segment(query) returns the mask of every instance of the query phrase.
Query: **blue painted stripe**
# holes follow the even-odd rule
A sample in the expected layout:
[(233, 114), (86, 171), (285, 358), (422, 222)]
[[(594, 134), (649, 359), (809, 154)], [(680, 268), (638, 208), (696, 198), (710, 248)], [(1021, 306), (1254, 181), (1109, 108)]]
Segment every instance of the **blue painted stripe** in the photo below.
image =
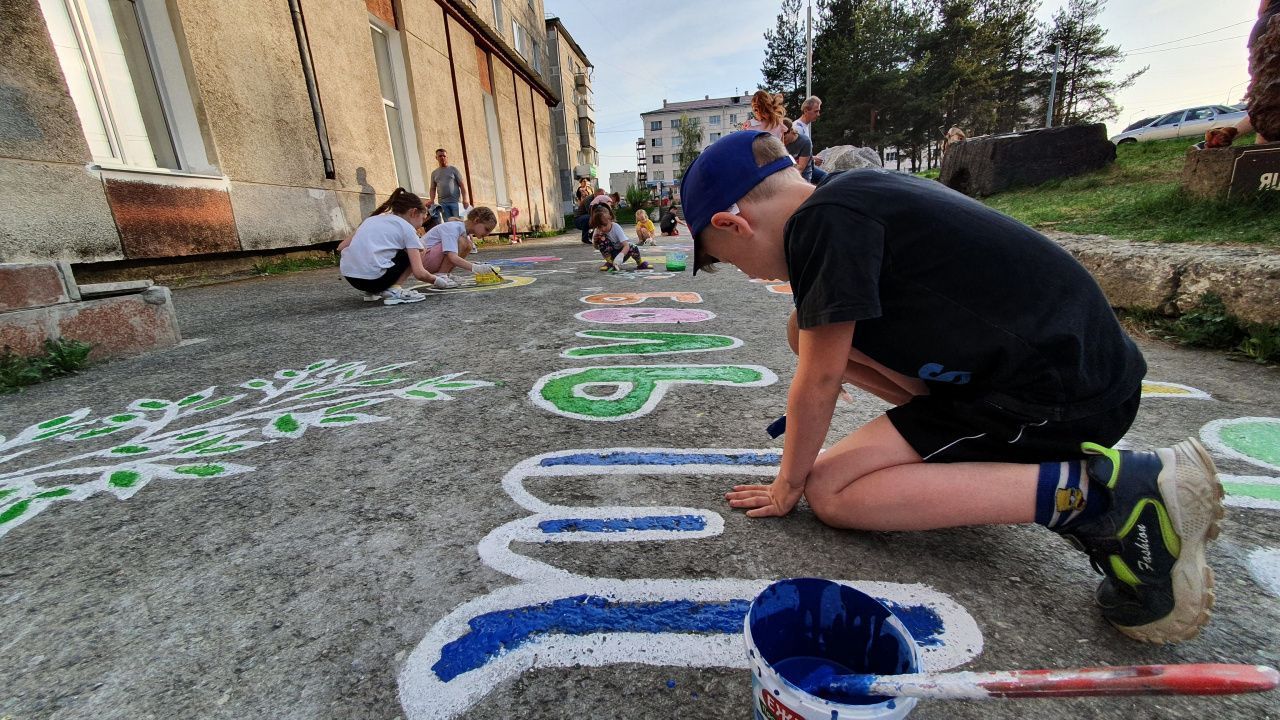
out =
[(622, 452), (582, 453), (544, 458), (538, 464), (543, 467), (566, 466), (590, 466), (649, 465), (667, 466), (696, 464), (742, 466), (774, 466), (780, 463), (781, 454), (772, 452), (764, 453), (709, 453), (697, 454), (681, 453), (620, 451)]
[[(490, 661), (542, 636), (554, 634), (577, 636), (603, 632), (713, 634), (740, 634), (750, 605), (749, 599), (708, 602), (681, 600), (650, 602), (616, 602), (600, 596), (580, 595), (539, 604), (488, 613), (470, 619), (468, 633), (442, 647), (440, 660), (432, 666), (433, 672), (445, 683), (465, 673), (482, 667)], [(903, 606), (883, 601), (899, 618), (921, 646), (937, 646), (942, 644), (943, 621), (933, 609), (918, 605)]]
[(1071, 461), (1066, 463), (1068, 467), (1068, 475), (1065, 487), (1068, 489), (1077, 489), (1080, 487), (1082, 462), (1078, 461)]
[(613, 533), (648, 530), (691, 531), (700, 531), (706, 528), (706, 521), (704, 517), (695, 515), (675, 515), (673, 516), (648, 516), (629, 518), (575, 518), (540, 521), (538, 529), (547, 534), (570, 532)]

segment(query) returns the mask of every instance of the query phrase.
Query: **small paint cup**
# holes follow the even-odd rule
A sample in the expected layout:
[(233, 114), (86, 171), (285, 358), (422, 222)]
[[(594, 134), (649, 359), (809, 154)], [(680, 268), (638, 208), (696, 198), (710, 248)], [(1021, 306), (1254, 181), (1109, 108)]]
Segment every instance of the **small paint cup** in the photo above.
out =
[(867, 697), (863, 704), (830, 701), (801, 689), (806, 677), (823, 665), (836, 673), (897, 674), (919, 672), (919, 648), (901, 621), (879, 601), (847, 585), (816, 578), (793, 578), (772, 583), (753, 602), (744, 620), (744, 631), (752, 677), (754, 720), (894, 720), (907, 717), (918, 701), (914, 698)]
[(669, 271), (684, 271), (686, 268), (686, 263), (687, 257), (686, 253), (670, 251), (665, 255), (665, 268)]

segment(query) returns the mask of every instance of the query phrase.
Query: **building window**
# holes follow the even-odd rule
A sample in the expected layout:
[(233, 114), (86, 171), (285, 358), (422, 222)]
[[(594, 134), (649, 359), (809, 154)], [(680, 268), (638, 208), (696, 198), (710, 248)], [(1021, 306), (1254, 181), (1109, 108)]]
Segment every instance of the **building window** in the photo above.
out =
[(527, 33), (517, 20), (513, 19), (512, 25), (513, 31), (513, 42), (514, 48), (526, 61), (530, 60), (530, 52), (528, 47), (529, 37)]
[(395, 31), (376, 22), (370, 22), (370, 31), (380, 87), (389, 141), (399, 186), (413, 189), (421, 184), (414, 182), (415, 176), (421, 175), (417, 171), (417, 149), (412, 124), (412, 113), (408, 112), (401, 99), (408, 96), (403, 63)]
[(661, 120), (655, 120), (650, 122), (650, 131), (660, 131), (662, 128), (662, 124)]
[(652, 155), (651, 162), (656, 165), (664, 162), (664, 155)]
[(661, 137), (651, 138), (650, 145), (652, 147), (662, 147), (663, 145)]
[(711, 132), (713, 133), (709, 133), (709, 142), (714, 142), (721, 137), (721, 133), (715, 132)]
[(496, 201), (499, 206), (510, 206), (505, 169), (492, 80), (491, 56), (480, 47), (476, 46), (482, 97), (495, 191)]
[(732, 126), (736, 126), (738, 122), (738, 114), (729, 114), (729, 124)]
[(708, 125), (718, 127), (721, 123), (721, 116), (717, 115), (708, 117)]
[(682, 137), (676, 136), (671, 139), (671, 147), (682, 147)]
[(40, 0), (40, 5), (94, 161), (145, 169), (167, 168), (210, 173), (218, 172), (209, 162), (194, 105), (182, 68), (177, 40), (164, 0)]
[(495, 20), (493, 28), (500, 34), (503, 25), (502, 8), (501, 0), (493, 0), (492, 4)]
[(665, 180), (665, 172), (660, 170), (659, 171), (655, 171), (654, 175), (656, 181), (661, 181)]
[(670, 120), (669, 121), (669, 127), (672, 129), (676, 129), (680, 128), (681, 124), (681, 118), (675, 118)]

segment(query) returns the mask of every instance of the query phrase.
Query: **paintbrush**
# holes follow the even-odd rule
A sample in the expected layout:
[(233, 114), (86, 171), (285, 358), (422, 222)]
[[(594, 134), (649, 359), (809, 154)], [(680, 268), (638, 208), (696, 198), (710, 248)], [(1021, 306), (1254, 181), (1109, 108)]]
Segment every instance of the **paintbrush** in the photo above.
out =
[(1213, 695), (1263, 692), (1275, 689), (1280, 681), (1280, 673), (1268, 666), (1235, 664), (1172, 664), (1158, 665), (978, 672), (922, 673), (897, 675), (837, 674), (828, 664), (816, 668), (798, 685), (802, 690), (834, 702), (863, 702), (867, 696), (906, 697), (933, 699), (979, 700), (1002, 698), (1037, 698), (1126, 695)]

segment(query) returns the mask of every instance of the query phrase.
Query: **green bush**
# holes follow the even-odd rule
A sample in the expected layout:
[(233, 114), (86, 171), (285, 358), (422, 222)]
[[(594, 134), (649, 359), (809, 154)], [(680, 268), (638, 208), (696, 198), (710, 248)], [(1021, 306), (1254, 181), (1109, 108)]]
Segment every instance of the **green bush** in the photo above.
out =
[(1191, 347), (1232, 351), (1261, 364), (1280, 364), (1280, 326), (1243, 322), (1229, 314), (1221, 298), (1211, 293), (1200, 296), (1198, 306), (1175, 319), (1164, 318), (1152, 312), (1130, 311), (1125, 314), (1140, 324), (1149, 328), (1162, 339)]
[(58, 339), (45, 341), (45, 351), (43, 355), (29, 357), (17, 355), (6, 346), (0, 354), (0, 394), (15, 392), (25, 386), (73, 374), (86, 365), (88, 356), (92, 349), (90, 344), (68, 339)]

